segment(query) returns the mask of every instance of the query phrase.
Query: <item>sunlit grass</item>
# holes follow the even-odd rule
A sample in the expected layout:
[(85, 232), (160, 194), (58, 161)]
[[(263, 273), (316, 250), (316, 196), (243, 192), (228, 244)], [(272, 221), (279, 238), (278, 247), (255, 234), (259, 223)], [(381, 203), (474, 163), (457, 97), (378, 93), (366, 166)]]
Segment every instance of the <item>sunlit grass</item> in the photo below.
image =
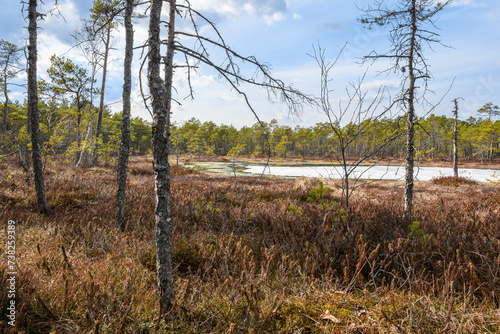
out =
[[(287, 333), (443, 333), (480, 333), (499, 332), (500, 250), (500, 189), (498, 184), (458, 183), (451, 187), (433, 182), (416, 183), (415, 225), (405, 224), (401, 216), (402, 184), (394, 181), (370, 183), (355, 192), (352, 204), (353, 216), (346, 223), (337, 181), (325, 181), (332, 191), (322, 197), (323, 203), (308, 199), (310, 191), (319, 188), (319, 181), (217, 176), (172, 167), (172, 210), (174, 221), (174, 270), (176, 293), (175, 307), (167, 319), (159, 321), (155, 271), (154, 224), (154, 182), (150, 158), (131, 160), (127, 199), (127, 229), (122, 233), (114, 227), (115, 174), (112, 168), (88, 169), (48, 166), (46, 181), (51, 214), (45, 217), (38, 212), (34, 192), (14, 163), (8, 166), (14, 172), (10, 180), (0, 180), (0, 216), (5, 227), (9, 219), (16, 221), (18, 274), (16, 279), (17, 297), (17, 326), (14, 331), (4, 320), (8, 300), (2, 291), (0, 303), (0, 331), (28, 333), (154, 333)], [(1, 281), (6, 284), (6, 261), (0, 264)], [(4, 232), (0, 238), (1, 250), (5, 253), (6, 236)], [(320, 206), (334, 201), (338, 205)]]

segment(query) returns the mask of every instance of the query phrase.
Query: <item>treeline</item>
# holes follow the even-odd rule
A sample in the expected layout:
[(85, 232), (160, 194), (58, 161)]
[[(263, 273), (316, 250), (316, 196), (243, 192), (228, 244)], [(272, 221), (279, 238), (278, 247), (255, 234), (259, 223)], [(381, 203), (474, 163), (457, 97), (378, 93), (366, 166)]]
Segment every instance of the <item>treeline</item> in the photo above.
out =
[[(197, 157), (208, 156), (264, 156), (270, 154), (275, 157), (286, 158), (304, 158), (309, 157), (334, 158), (340, 154), (340, 144), (330, 123), (319, 123), (310, 127), (279, 125), (277, 121), (265, 122), (243, 127), (239, 130), (232, 126), (218, 125), (213, 122), (201, 122), (194, 118), (180, 125), (172, 127), (172, 153), (187, 154)], [(369, 152), (376, 152), (375, 157), (382, 158), (404, 158), (405, 137), (393, 134), (403, 134), (404, 128), (401, 120), (384, 118), (375, 120), (366, 120), (362, 132), (356, 134), (346, 151), (347, 158), (357, 158)], [(488, 160), (497, 159), (500, 155), (499, 145), (500, 139), (500, 121), (494, 121), (490, 118), (472, 117), (458, 123), (458, 152), (460, 158)], [(416, 129), (415, 142), (418, 158), (433, 158), (452, 159), (453, 151), (453, 143), (454, 119), (444, 116), (431, 115), (420, 120)], [(349, 133), (354, 131), (355, 125), (349, 124), (340, 129), (348, 139)], [(388, 134), (397, 139), (387, 143)]]
[[(75, 104), (66, 100), (58, 101), (41, 99), (39, 103), (41, 151), (43, 156), (61, 156), (70, 161), (82, 161), (82, 165), (88, 165), (94, 151), (98, 146), (99, 156), (108, 164), (118, 153), (120, 143), (121, 123), (121, 113), (112, 113), (105, 108), (102, 115), (102, 130), (100, 135), (96, 140), (93, 134), (95, 130), (91, 124), (96, 124), (98, 115), (97, 108), (87, 103), (82, 104), (79, 113)], [(22, 161), (29, 161), (29, 153), (31, 146), (28, 128), (27, 104), (18, 102), (8, 105), (2, 133), (0, 139), (1, 151), (3, 155), (19, 154)], [(144, 120), (139, 117), (131, 118), (130, 128), (131, 132), (131, 154), (144, 154), (149, 152), (151, 148), (151, 123)]]
[[(323, 122), (310, 127), (281, 125), (275, 120), (238, 129), (231, 125), (218, 125), (211, 121), (205, 123), (193, 118), (181, 124), (173, 124), (171, 131), (171, 154), (185, 154), (195, 157), (228, 156), (244, 156), (259, 157), (269, 155), (280, 158), (334, 158), (340, 154), (340, 146), (333, 128), (329, 123)], [(78, 113), (75, 105), (65, 100), (57, 102), (42, 99), (39, 103), (41, 139), (43, 143), (42, 152), (44, 156), (62, 156), (70, 162), (83, 155), (83, 166), (89, 160), (96, 145), (88, 125), (96, 123), (97, 109), (89, 104), (82, 108), (83, 112)], [(500, 121), (479, 116), (458, 122), (458, 153), (460, 158), (468, 159), (492, 160), (500, 158)], [(403, 133), (404, 127), (401, 120), (384, 118), (375, 120), (367, 120), (362, 133), (356, 136), (346, 150), (347, 158), (357, 158), (366, 153), (377, 151), (376, 158), (404, 158), (404, 136), (397, 136), (393, 142), (385, 143), (388, 134)], [(452, 159), (454, 119), (444, 116), (431, 115), (420, 120), (416, 129), (415, 143), (418, 158), (433, 158)], [(30, 147), (27, 122), (27, 105), (16, 102), (8, 105), (8, 113), (5, 121), (6, 131), (2, 132), (1, 144), (3, 154), (21, 154), (21, 160), (27, 158)], [(118, 153), (120, 138), (121, 114), (104, 109), (102, 120), (102, 133), (98, 140), (99, 156), (107, 163), (114, 159)], [(151, 123), (138, 117), (131, 118), (131, 154), (146, 154), (151, 152)], [(341, 128), (347, 138), (353, 125), (349, 124)], [(77, 119), (81, 113), (80, 126)], [(81, 138), (77, 145), (77, 137)], [(91, 107), (96, 110), (90, 112)]]

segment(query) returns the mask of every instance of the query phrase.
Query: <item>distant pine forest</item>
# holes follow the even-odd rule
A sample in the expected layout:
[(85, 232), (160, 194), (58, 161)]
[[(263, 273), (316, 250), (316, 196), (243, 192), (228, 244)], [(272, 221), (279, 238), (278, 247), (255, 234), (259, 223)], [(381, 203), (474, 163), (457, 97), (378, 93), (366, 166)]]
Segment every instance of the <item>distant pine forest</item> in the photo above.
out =
[[(171, 154), (182, 154), (197, 158), (219, 156), (244, 157), (260, 157), (270, 155), (277, 158), (339, 158), (341, 144), (335, 131), (341, 131), (346, 158), (355, 158), (372, 154), (374, 159), (404, 158), (405, 134), (404, 118), (386, 118), (365, 120), (362, 124), (348, 124), (341, 126), (324, 122), (308, 127), (297, 125), (281, 125), (274, 119), (269, 122), (258, 123), (238, 129), (232, 125), (218, 124), (212, 121), (203, 122), (193, 118), (181, 123), (174, 123), (171, 128)], [(98, 146), (100, 156), (108, 163), (112, 162), (118, 154), (120, 142), (121, 114), (104, 110), (101, 136), (95, 140), (93, 134), (97, 113), (87, 111), (79, 114), (74, 106), (66, 102), (42, 101), (39, 103), (40, 121), (40, 132), (43, 144), (42, 151), (44, 156), (62, 156), (69, 161), (75, 161), (75, 155), (91, 156), (94, 149)], [(500, 159), (500, 121), (495, 119), (496, 115), (485, 115), (480, 113), (476, 116), (458, 122), (458, 155), (460, 159), (474, 160), (484, 162)], [(453, 145), (454, 118), (432, 115), (418, 120), (415, 135), (415, 144), (418, 159), (453, 159)], [(27, 159), (30, 148), (30, 138), (27, 132), (27, 106), (17, 103), (8, 105), (8, 111), (2, 119), (1, 150), (3, 156), (20, 154), (21, 159)], [(138, 117), (131, 119), (130, 129), (132, 142), (131, 153), (135, 155), (147, 154), (151, 152), (151, 123)]]

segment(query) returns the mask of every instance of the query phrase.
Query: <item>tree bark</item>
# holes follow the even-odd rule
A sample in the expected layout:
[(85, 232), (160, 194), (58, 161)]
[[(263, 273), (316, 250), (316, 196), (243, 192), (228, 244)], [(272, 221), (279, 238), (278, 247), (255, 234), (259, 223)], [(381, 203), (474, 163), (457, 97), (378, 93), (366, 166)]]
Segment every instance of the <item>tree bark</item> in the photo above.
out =
[(37, 87), (37, 15), (36, 10), (37, 4), (37, 0), (29, 0), (29, 7), (28, 18), (29, 24), (28, 28), (29, 34), (28, 59), (28, 108), (31, 130), (32, 156), (34, 174), (34, 178), (38, 205), (43, 212), (48, 212), (48, 206), (46, 200), (43, 167), (40, 145), (39, 128), (38, 102)]
[(7, 74), (10, 55), (9, 53), (5, 62), (3, 81), (4, 84), (3, 89), (4, 97), (5, 99), (3, 111), (2, 134), (2, 138), (4, 138), (6, 134), (7, 125), (8, 105), (8, 91), (7, 82), (8, 76)]
[[(7, 123), (8, 109), (8, 105), (9, 101), (8, 98), (7, 79), (5, 75), (4, 80), (5, 80), (4, 85), (4, 97), (5, 99), (3, 111), (2, 131), (2, 138), (4, 138), (6, 134), (7, 130)], [(8, 69), (5, 69), (5, 73), (6, 71)]]
[[(81, 130), (82, 116), (80, 98), (81, 98), (79, 94), (77, 94), (76, 97), (77, 117), (77, 124), (76, 139), (76, 143), (78, 150), (81, 146)], [(77, 165), (79, 161), (79, 155), (78, 151), (76, 152), (75, 153), (75, 165)]]
[[(97, 48), (97, 43), (95, 40), (95, 36), (91, 29), (88, 25), (84, 24), (79, 32), (76, 32), (73, 37), (77, 45), (79, 45), (81, 55), (85, 57), (91, 67), (90, 88), (90, 93), (88, 107), (89, 113), (88, 111), (89, 118), (87, 124), (87, 128), (84, 140), (84, 144), (80, 150), (79, 159), (76, 165), (77, 168), (83, 160), (84, 166), (91, 166), (93, 155), (92, 147), (94, 146), (93, 141), (92, 115), (94, 110), (94, 91), (95, 79), (97, 72), (98, 63)], [(86, 152), (86, 146), (90, 145), (90, 150)], [(87, 143), (89, 138), (91, 138), (91, 144)]]
[(454, 111), (454, 123), (453, 144), (453, 165), (454, 177), (458, 177), (458, 103), (457, 99), (454, 99), (455, 108)]
[[(3, 113), (2, 128), (1, 126), (2, 140), (6, 136), (7, 132), (7, 128), (8, 106), (9, 102), (8, 93), (8, 87), (9, 71), (9, 67), (15, 67), (20, 60), (16, 57), (16, 53), (21, 50), (16, 46), (6, 42), (5, 45), (5, 53), (6, 51), (5, 60), (5, 64), (3, 70), (3, 79), (2, 77), (3, 85), (3, 92), (5, 101), (4, 102)], [(11, 64), (11, 60), (13, 63), (15, 64)]]
[(412, 22), (408, 61), (408, 65), (409, 81), (410, 83), (408, 91), (408, 110), (406, 122), (407, 131), (406, 138), (406, 166), (405, 185), (404, 208), (407, 221), (411, 222), (413, 214), (413, 198), (414, 176), (414, 158), (415, 154), (414, 143), (414, 123), (415, 111), (414, 107), (415, 91), (415, 83), (416, 79), (414, 71), (414, 56), (416, 41), (416, 33), (417, 29), (416, 20), (416, 0), (412, 0), (411, 5), (411, 22)]
[(105, 45), (105, 50), (103, 64), (103, 70), (101, 86), (100, 97), (100, 102), (99, 106), (97, 122), (96, 127), (96, 143), (93, 156), (93, 160), (92, 165), (96, 166), (98, 163), (98, 154), (99, 144), (97, 140), (101, 134), (102, 124), (102, 117), (104, 106), (104, 97), (106, 81), (107, 71), (108, 58), (110, 46), (111, 22), (109, 22), (107, 27)]
[(126, 39), (124, 66), (124, 78), (123, 93), (122, 97), (123, 101), (123, 109), (121, 135), (122, 134), (118, 165), (117, 182), (118, 187), (117, 191), (116, 208), (116, 222), (117, 228), (125, 229), (125, 217), (124, 213), (125, 209), (127, 172), (131, 141), (130, 134), (130, 125), (131, 103), (130, 99), (131, 93), (132, 78), (131, 71), (131, 66), (133, 55), (133, 27), (131, 18), (132, 16), (134, 5), (134, 0), (127, 0), (126, 5), (125, 17)]
[(169, 11), (167, 47), (167, 55), (165, 61), (165, 82), (160, 76), (160, 65), (162, 58), (160, 52), (160, 25), (163, 0), (152, 0), (150, 12), (149, 36), (148, 71), (148, 81), (153, 112), (152, 144), (153, 148), (153, 164), (155, 179), (156, 203), (155, 213), (156, 225), (156, 245), (158, 286), (162, 313), (171, 310), (175, 298), (173, 282), (172, 253), (172, 226), (170, 202), (170, 170), (168, 161), (169, 155), (170, 115), (172, 93), (175, 17), (175, 0), (169, 0)]

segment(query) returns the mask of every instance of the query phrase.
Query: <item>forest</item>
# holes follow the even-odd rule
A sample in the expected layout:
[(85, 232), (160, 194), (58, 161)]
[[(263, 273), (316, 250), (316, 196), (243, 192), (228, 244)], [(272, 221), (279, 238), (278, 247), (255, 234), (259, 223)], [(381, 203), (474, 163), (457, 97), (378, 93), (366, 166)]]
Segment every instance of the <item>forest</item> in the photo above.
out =
[[(338, 141), (330, 124), (325, 122), (310, 127), (281, 125), (275, 120), (242, 127), (238, 129), (231, 125), (217, 124), (213, 121), (202, 122), (194, 118), (179, 124), (171, 124), (170, 154), (179, 154), (197, 158), (234, 156), (287, 158), (336, 160), (339, 154)], [(74, 99), (58, 101), (41, 99), (39, 103), (42, 153), (45, 158), (62, 157), (67, 161), (73, 161), (76, 151), (87, 156), (87, 166), (94, 149), (94, 139), (90, 137), (76, 145), (77, 136), (84, 137), (89, 124), (96, 124), (97, 111), (88, 112), (89, 106), (83, 107), (82, 128), (78, 130), (77, 112)], [(477, 118), (472, 117), (458, 122), (458, 157), (463, 160), (484, 162), (496, 160), (500, 157), (500, 120), (495, 120), (500, 114), (497, 106), (489, 103), (478, 110)], [(399, 159), (404, 157), (404, 128), (400, 119), (384, 119), (365, 120), (363, 134), (353, 136), (353, 143), (347, 153), (349, 158), (355, 158), (382, 145), (386, 137), (396, 134), (400, 134), (381, 150), (377, 151), (377, 159)], [(418, 159), (439, 159), (452, 161), (453, 157), (453, 140), (454, 118), (432, 114), (419, 120), (415, 135), (415, 145)], [(2, 154), (6, 156), (19, 155), (21, 160), (29, 163), (28, 157), (29, 137), (27, 131), (27, 106), (18, 102), (7, 106), (6, 118), (3, 123), (6, 130), (2, 136)], [(113, 164), (118, 156), (121, 132), (121, 113), (112, 114), (105, 108), (102, 118), (102, 133), (98, 140), (102, 143), (99, 152), (106, 164)], [(131, 155), (151, 154), (151, 123), (136, 116), (130, 120), (131, 143)], [(341, 128), (348, 138), (353, 131), (354, 125), (348, 124)]]
[[(435, 82), (427, 54), (442, 46), (437, 20), (449, 11), (457, 14), (468, 2), (420, 0), (367, 1), (366, 7), (356, 7), (356, 24), (389, 39), (362, 57), (361, 65), (381, 63), (397, 83), (381, 80), (364, 83), (370, 68), (358, 82), (347, 84), (343, 102), (335, 98), (332, 84), (341, 54), (353, 51), (345, 45), (331, 61), (319, 41), (308, 56), (318, 71), (319, 94), (306, 93), (275, 75), (270, 64), (234, 50), (224, 36), (224, 15), (235, 15), (242, 8), (271, 28), (279, 22), (307, 27), (298, 13), (289, 13), (289, 21), (283, 18), (291, 1), (224, 2), (222, 7), (208, 1), (166, 0), (94, 0), (77, 30), (70, 34), (75, 57), (66, 52), (43, 55), (43, 33), (64, 8), (77, 8), (77, 2), (21, 0), (26, 43), (0, 40), (0, 87), (2, 91), (0, 121), (0, 253), (0, 332), (5, 333), (394, 333), (500, 333), (500, 177), (495, 174), (484, 183), (458, 175), (458, 166), (500, 169), (500, 109), (494, 102), (495, 83), (492, 76), (471, 91), (482, 98), (472, 116), (462, 118), (463, 97), (447, 96), (452, 86), (436, 101), (430, 97)], [(194, 99), (204, 68), (209, 68), (237, 99), (254, 119), (253, 125), (232, 126), (231, 119), (200, 121), (211, 105), (185, 121), (172, 119), (185, 100)], [(230, 159), (296, 165), (309, 161), (340, 165), (341, 178), (285, 178), (214, 173), (187, 167), (190, 161), (226, 161)], [(374, 180), (354, 176), (353, 170), (366, 162), (370, 165), (396, 163), (406, 171), (404, 180)], [(263, 90), (267, 102), (280, 103), (297, 122), (264, 121), (252, 96), (253, 89)], [(422, 165), (454, 167), (454, 176), (440, 176), (427, 181), (414, 180), (415, 168)], [(318, 123), (302, 126), (300, 117), (316, 112)], [(316, 25), (338, 33), (344, 29), (334, 23)], [(117, 85), (121, 98), (114, 102), (107, 101)], [(111, 41), (120, 33), (126, 42), (118, 48)], [(209, 95), (219, 94), (210, 80)], [(179, 98), (181, 88), (187, 90), (187, 97)], [(151, 121), (136, 115), (150, 113)], [(124, 81), (110, 78), (118, 72)], [(231, 11), (213, 13), (214, 8)]]
[[(171, 132), (172, 139), (171, 154), (178, 152), (196, 157), (209, 156), (246, 156), (261, 157), (271, 153), (271, 157), (284, 158), (321, 158), (334, 160), (339, 154), (338, 142), (329, 123), (319, 123), (311, 127), (279, 125), (276, 120), (262, 124), (257, 123), (250, 127), (243, 127), (239, 130), (227, 125), (217, 125), (213, 122), (200, 122), (194, 118), (177, 126), (173, 126)], [(499, 158), (500, 121), (477, 117), (458, 122), (458, 153), (460, 158), (466, 160), (491, 160)], [(419, 121), (420, 128), (416, 130), (415, 136), (417, 156), (423, 158), (453, 160), (453, 132), (454, 120), (445, 116), (431, 115)], [(382, 119), (372, 121), (368, 119), (362, 135), (355, 137), (352, 145), (347, 153), (349, 157), (355, 158), (382, 145), (384, 139), (395, 133), (403, 132), (401, 121), (396, 119)], [(402, 158), (404, 154), (404, 137), (400, 136), (377, 153), (377, 158), (385, 159), (392, 158)], [(348, 124), (341, 128), (348, 138), (355, 125)]]

